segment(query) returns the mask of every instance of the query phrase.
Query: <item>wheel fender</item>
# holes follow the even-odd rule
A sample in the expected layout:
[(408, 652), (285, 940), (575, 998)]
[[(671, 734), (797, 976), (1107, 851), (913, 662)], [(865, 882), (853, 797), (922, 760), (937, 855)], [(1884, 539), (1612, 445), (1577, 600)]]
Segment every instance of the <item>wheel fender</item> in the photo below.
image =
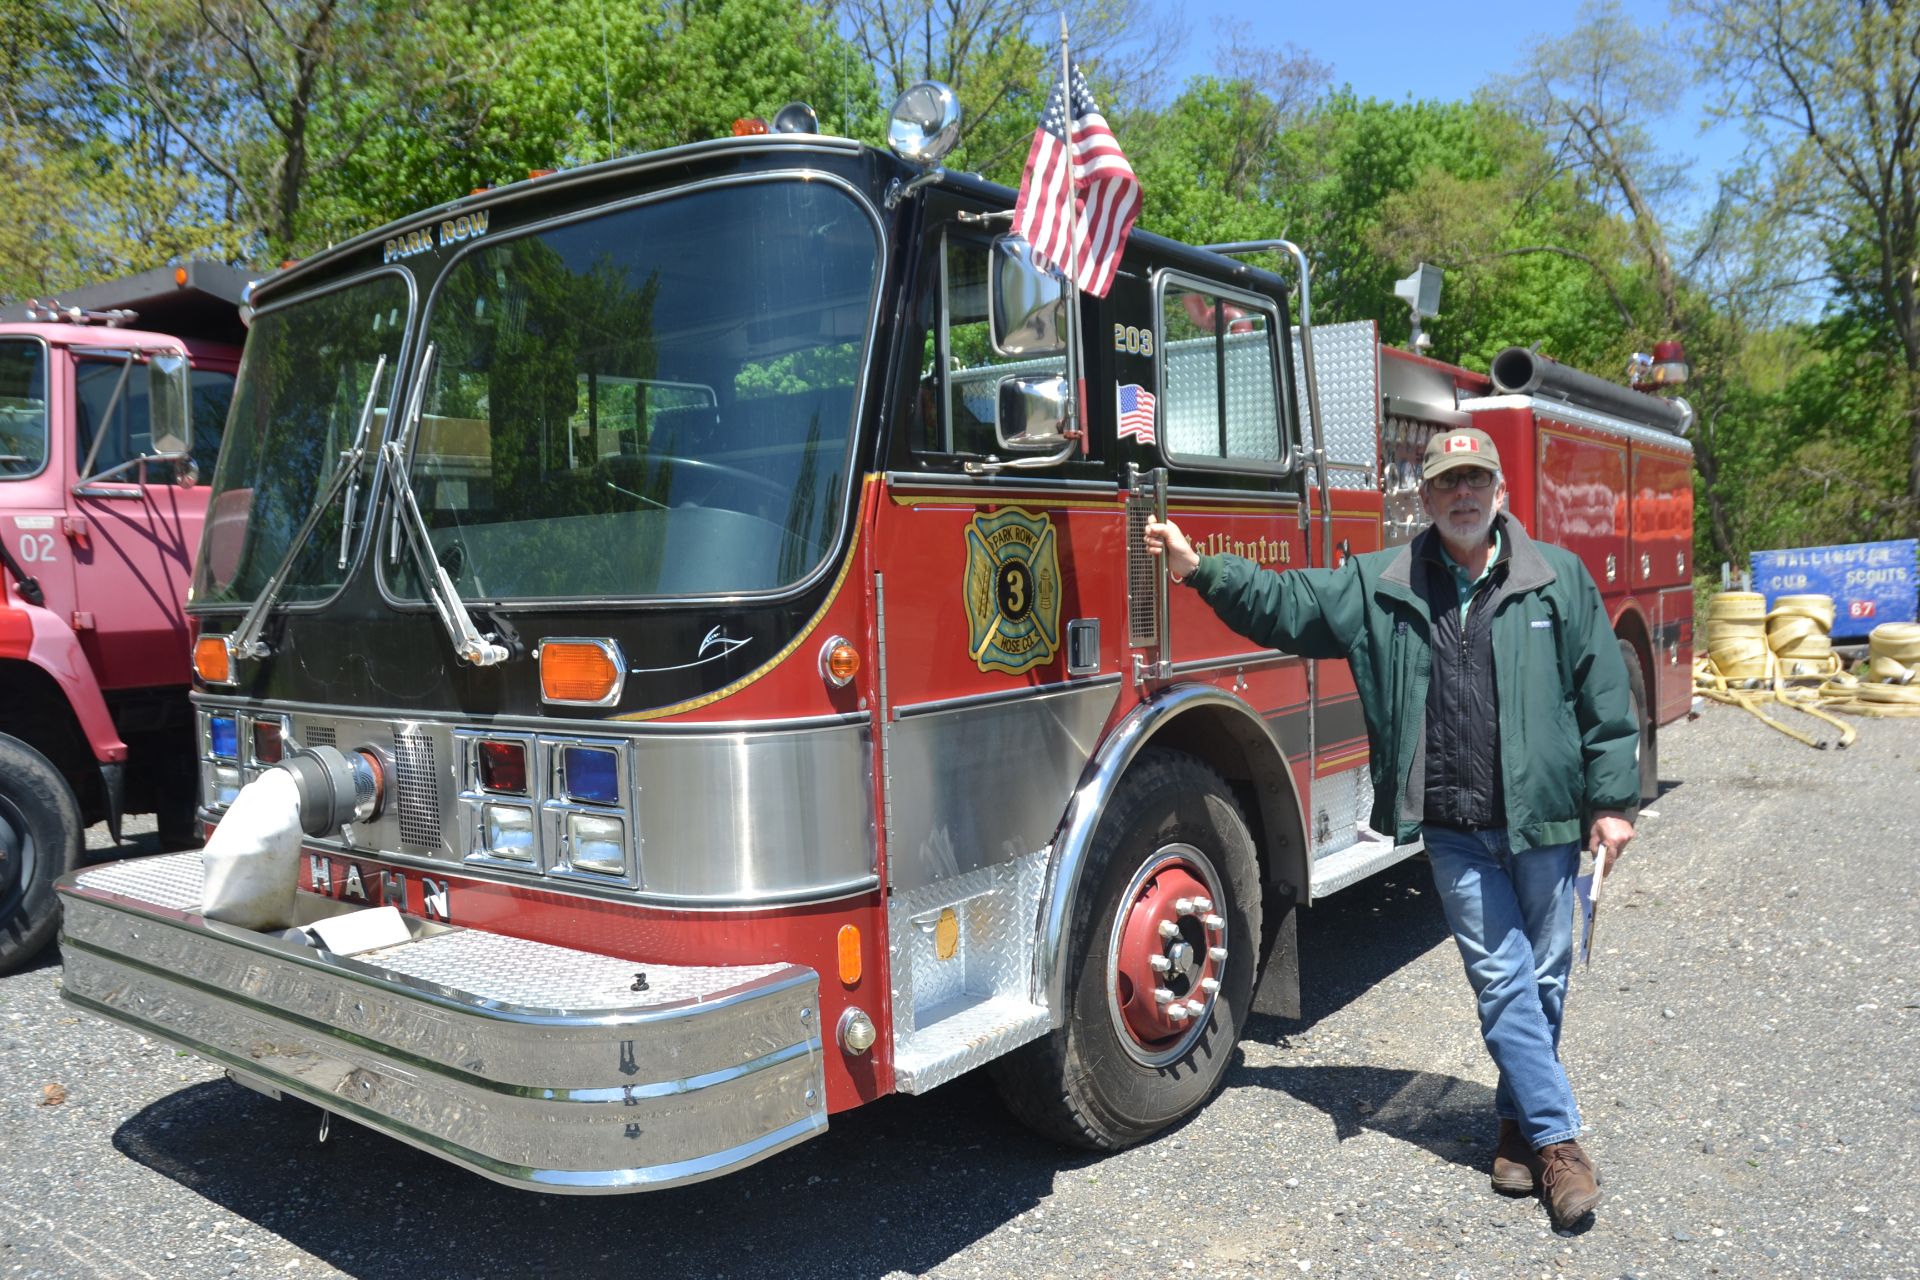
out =
[(128, 749), (116, 729), (95, 676), (75, 633), (55, 614), (43, 607), (13, 603), (0, 608), (0, 659), (23, 660), (43, 670), (62, 691), (97, 761), (103, 765), (124, 763)]
[[(1283, 786), (1296, 816), (1305, 812), (1293, 774), (1263, 717), (1241, 698), (1212, 684), (1175, 685), (1158, 693), (1130, 712), (1103, 741), (1085, 768), (1054, 837), (1034, 950), (1034, 991), (1048, 1009), (1052, 1026), (1061, 1026), (1065, 1009), (1065, 951), (1073, 907), (1099, 822), (1133, 759), (1175, 720), (1199, 710), (1221, 711), (1245, 721), (1247, 733), (1272, 754), (1272, 778), (1261, 777), (1262, 788)], [(1270, 843), (1277, 838), (1270, 816), (1264, 822)], [(1285, 837), (1298, 849), (1301, 836), (1297, 831)], [(1305, 885), (1303, 866), (1293, 883)], [(1271, 806), (1262, 801), (1263, 816), (1270, 814)]]

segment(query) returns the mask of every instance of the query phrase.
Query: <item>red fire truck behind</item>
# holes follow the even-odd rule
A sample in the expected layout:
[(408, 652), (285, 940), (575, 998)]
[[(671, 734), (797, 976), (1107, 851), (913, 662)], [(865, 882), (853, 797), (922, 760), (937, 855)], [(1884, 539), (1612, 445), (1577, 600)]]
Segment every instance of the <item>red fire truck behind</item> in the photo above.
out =
[[(201, 860), (185, 854), (85, 870), (65, 880), (65, 999), (216, 1061), (244, 1084), (304, 1099), (509, 1184), (570, 1193), (651, 1189), (724, 1173), (823, 1131), (832, 1113), (989, 1066), (1016, 1112), (1062, 1140), (1112, 1149), (1156, 1133), (1212, 1096), (1254, 1003), (1297, 1012), (1296, 910), (1416, 851), (1368, 829), (1373, 770), (1348, 668), (1248, 647), (1145, 554), (1141, 526), (1171, 512), (1200, 544), (1286, 570), (1405, 540), (1417, 530), (1407, 465), (1431, 434), (1473, 420), (1498, 438), (1523, 520), (1593, 557), (1653, 716), (1672, 711), (1667, 669), (1687, 670), (1685, 617), (1667, 615), (1640, 513), (1681, 514), (1688, 446), (1630, 398), (1598, 410), (1379, 347), (1372, 324), (1313, 329), (1304, 285), (1222, 252), (1136, 232), (1108, 298), (1076, 301), (1005, 230), (1014, 192), (937, 166), (941, 119), (902, 111), (894, 156), (845, 140), (775, 132), (634, 157), (478, 194), (346, 242), (261, 284), (194, 584), (203, 818), (211, 825), (263, 771), (295, 773), (306, 840), (287, 929), (251, 930), (207, 918)], [(336, 916), (394, 906), (406, 933), (368, 950), (327, 945)]]

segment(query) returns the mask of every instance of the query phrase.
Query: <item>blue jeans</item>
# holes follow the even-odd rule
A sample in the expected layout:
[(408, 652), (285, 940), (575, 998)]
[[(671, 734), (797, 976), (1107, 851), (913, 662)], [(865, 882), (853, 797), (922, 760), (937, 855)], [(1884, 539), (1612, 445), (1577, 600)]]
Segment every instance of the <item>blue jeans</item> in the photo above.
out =
[(1466, 831), (1428, 826), (1424, 836), (1436, 886), (1477, 1000), (1483, 1038), (1500, 1074), (1494, 1105), (1500, 1118), (1518, 1121), (1522, 1135), (1536, 1148), (1575, 1138), (1582, 1126), (1572, 1090), (1557, 1053), (1572, 955), (1573, 882), (1579, 866), (1579, 845), (1571, 843), (1512, 853), (1505, 829)]

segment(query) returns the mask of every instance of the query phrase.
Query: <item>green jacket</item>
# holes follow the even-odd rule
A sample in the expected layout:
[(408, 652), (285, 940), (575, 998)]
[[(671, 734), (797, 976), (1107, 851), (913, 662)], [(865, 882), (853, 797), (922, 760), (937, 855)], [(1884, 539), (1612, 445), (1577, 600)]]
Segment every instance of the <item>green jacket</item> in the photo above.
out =
[[(1571, 552), (1530, 539), (1518, 521), (1503, 512), (1497, 518), (1511, 549), (1506, 577), (1489, 604), (1495, 611), (1492, 637), (1507, 824), (1513, 850), (1584, 840), (1589, 816), (1596, 810), (1634, 811), (1639, 803), (1638, 730), (1631, 707), (1626, 670), (1597, 588), (1585, 567)], [(1187, 580), (1228, 625), (1261, 645), (1310, 658), (1346, 657), (1352, 669), (1369, 735), (1375, 800), (1370, 825), (1406, 844), (1418, 836), (1424, 811), (1425, 727), (1434, 615), (1411, 579), (1431, 529), (1406, 546), (1351, 557), (1338, 569), (1306, 569), (1276, 573), (1234, 556), (1206, 556)]]

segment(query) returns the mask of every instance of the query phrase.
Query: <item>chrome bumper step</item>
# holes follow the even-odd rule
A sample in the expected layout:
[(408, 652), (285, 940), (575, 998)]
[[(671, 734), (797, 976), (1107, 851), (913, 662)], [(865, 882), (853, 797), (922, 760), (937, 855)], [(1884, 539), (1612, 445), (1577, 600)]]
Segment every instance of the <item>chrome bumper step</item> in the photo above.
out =
[[(744, 1166), (824, 1130), (827, 1122), (817, 974), (795, 965), (692, 967), (647, 964), (408, 917), (410, 940), (346, 959), (298, 941), (207, 920), (200, 916), (200, 853), (128, 860), (80, 871), (62, 880), (64, 998), (104, 1017), (188, 1049), (258, 1084), (301, 1098), (506, 1184), (550, 1192), (601, 1193), (647, 1190), (700, 1180)], [(341, 909), (335, 900), (302, 893), (301, 909), (314, 919)], [(647, 990), (632, 990), (642, 968)]]

